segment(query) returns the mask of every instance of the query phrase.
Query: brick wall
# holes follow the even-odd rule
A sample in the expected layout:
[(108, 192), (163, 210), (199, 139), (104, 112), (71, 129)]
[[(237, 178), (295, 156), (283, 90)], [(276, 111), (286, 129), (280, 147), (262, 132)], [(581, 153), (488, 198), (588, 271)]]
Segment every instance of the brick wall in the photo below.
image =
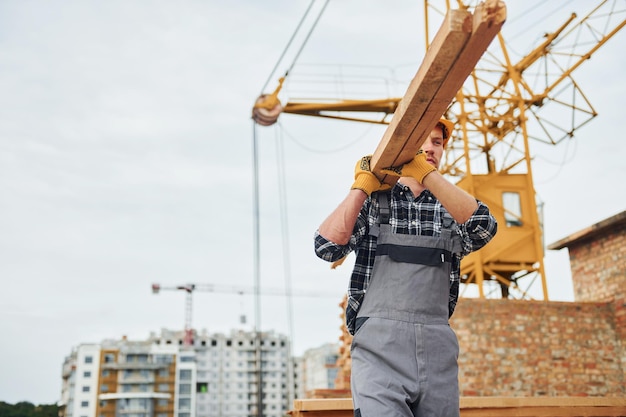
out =
[(607, 229), (601, 236), (595, 236), (572, 243), (568, 248), (570, 259), (575, 297), (575, 301), (605, 301), (612, 300), (617, 296), (623, 299), (626, 294), (626, 222)]
[(626, 223), (623, 212), (598, 224), (601, 232), (597, 231), (593, 228), (579, 237), (572, 239), (565, 245), (568, 246), (574, 291), (576, 301), (599, 301), (612, 302), (614, 309), (614, 323), (616, 331), (616, 336), (621, 343), (621, 361), (623, 372), (623, 377), (626, 386)]
[(451, 322), (458, 336), (461, 351), (459, 359), (461, 391), (462, 396), (598, 396), (617, 397), (626, 395), (622, 359), (624, 354), (616, 327), (614, 303), (577, 303), (510, 300), (461, 299)]
[[(623, 335), (626, 314), (621, 315), (621, 333), (614, 302), (553, 302), (501, 299), (473, 299), (461, 298), (450, 324), (457, 334), (460, 346), (459, 369), (461, 396), (521, 396), (525, 397), (548, 396), (581, 396), (622, 397), (626, 395), (626, 354)], [(337, 388), (350, 389), (350, 369), (349, 346), (351, 339), (344, 328), (343, 370), (336, 381)]]

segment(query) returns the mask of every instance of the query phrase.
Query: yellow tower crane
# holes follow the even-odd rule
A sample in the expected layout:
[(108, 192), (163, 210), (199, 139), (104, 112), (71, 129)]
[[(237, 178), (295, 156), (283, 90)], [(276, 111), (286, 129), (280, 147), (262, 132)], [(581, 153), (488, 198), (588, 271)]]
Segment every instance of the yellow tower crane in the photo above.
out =
[[(479, 297), (532, 298), (519, 282), (523, 279), (531, 285), (540, 277), (544, 301), (548, 299), (544, 262), (542, 221), (538, 211), (533, 180), (531, 142), (555, 145), (573, 136), (574, 131), (591, 120), (597, 113), (571, 75), (587, 59), (626, 25), (624, 0), (600, 1), (593, 10), (581, 18), (572, 13), (556, 30), (546, 34), (543, 42), (517, 62), (513, 62), (501, 32), (459, 91), (446, 112), (446, 117), (455, 122), (457, 134), (448, 146), (441, 171), (456, 180), (458, 185), (489, 205), (500, 226), (497, 235), (489, 245), (463, 259), (461, 267), (461, 281), (466, 289), (475, 286)], [(372, 100), (320, 100), (315, 102), (292, 100), (283, 105), (277, 97), (285, 80), (283, 76), (274, 92), (258, 98), (253, 109), (253, 117), (260, 125), (269, 126), (276, 122), (280, 114), (287, 113), (361, 122), (388, 124), (401, 98), (388, 98)], [(427, 47), (429, 42), (429, 14), (436, 11), (432, 1), (424, 1)], [(469, 5), (459, 0), (456, 7), (467, 10)]]

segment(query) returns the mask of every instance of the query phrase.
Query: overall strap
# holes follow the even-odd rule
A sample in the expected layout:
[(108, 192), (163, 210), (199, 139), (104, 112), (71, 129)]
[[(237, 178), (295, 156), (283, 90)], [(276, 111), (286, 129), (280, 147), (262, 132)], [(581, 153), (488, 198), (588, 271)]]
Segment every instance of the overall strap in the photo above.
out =
[(452, 236), (453, 230), (454, 220), (450, 214), (446, 211), (445, 210), (442, 214), (442, 226), (441, 235), (443, 238), (450, 239)]
[(378, 192), (379, 212), (379, 224), (389, 224), (390, 212), (390, 201), (389, 203), (390, 196), (390, 192)]
[(442, 225), (441, 236), (447, 239), (451, 239), (453, 243), (452, 253), (461, 253), (462, 249), (462, 239), (456, 231), (456, 223), (450, 214), (446, 211), (443, 215), (442, 221)]
[[(389, 201), (390, 197), (390, 191), (381, 191), (373, 193), (371, 197), (372, 201), (377, 200), (378, 204), (378, 210), (377, 223), (370, 225), (369, 231), (369, 235), (373, 236), (378, 238), (380, 231), (381, 226), (385, 228), (389, 228), (390, 209), (390, 205)], [(372, 210), (373, 204), (370, 205), (370, 210)]]

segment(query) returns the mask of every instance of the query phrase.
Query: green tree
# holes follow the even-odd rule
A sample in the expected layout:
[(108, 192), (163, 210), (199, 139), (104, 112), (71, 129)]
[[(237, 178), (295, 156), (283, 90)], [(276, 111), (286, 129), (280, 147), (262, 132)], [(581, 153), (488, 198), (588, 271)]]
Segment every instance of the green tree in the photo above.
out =
[(0, 417), (58, 417), (58, 406), (54, 404), (46, 405), (35, 405), (29, 402), (19, 402), (13, 405), (5, 402), (0, 401)]

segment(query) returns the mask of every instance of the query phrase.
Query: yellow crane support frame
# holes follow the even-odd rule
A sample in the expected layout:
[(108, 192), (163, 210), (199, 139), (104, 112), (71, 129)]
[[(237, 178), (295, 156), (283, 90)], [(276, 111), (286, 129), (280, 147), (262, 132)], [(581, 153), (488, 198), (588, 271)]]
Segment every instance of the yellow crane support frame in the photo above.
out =
[[(531, 298), (527, 289), (540, 277), (544, 301), (549, 299), (543, 259), (542, 223), (536, 201), (532, 170), (531, 139), (553, 145), (573, 136), (573, 132), (597, 115), (591, 104), (571, 77), (571, 73), (625, 26), (624, 10), (615, 10), (611, 1), (600, 2), (589, 14), (575, 23), (577, 17), (574, 13), (555, 31), (546, 35), (544, 41), (516, 63), (512, 62), (503, 35), (498, 33), (498, 42), (489, 49), (489, 60), (482, 59), (458, 93), (446, 112), (446, 117), (456, 123), (456, 134), (449, 144), (441, 169), (442, 173), (458, 180), (457, 184), (488, 204), (501, 225), (498, 234), (489, 245), (465, 258), (461, 264), (462, 284), (476, 284), (480, 298), (498, 297)], [(254, 107), (253, 118), (259, 116), (265, 126), (273, 124), (281, 113), (286, 113), (368, 123), (388, 124), (402, 98), (390, 98), (371, 100), (321, 100), (317, 102), (292, 100), (283, 106), (277, 98), (285, 78), (281, 78), (279, 86), (272, 94), (260, 97)], [(555, 53), (563, 39), (580, 36), (583, 30), (593, 31), (593, 44), (574, 42), (563, 55), (569, 58), (565, 65), (556, 64), (557, 75), (547, 80), (540, 90), (533, 90), (526, 77), (527, 70), (540, 62), (545, 66), (556, 62)], [(583, 121), (572, 127), (550, 126), (550, 121), (541, 117), (540, 112), (552, 102), (583, 116)], [(567, 84), (579, 100), (569, 103), (560, 98), (556, 88)], [(426, 44), (429, 40), (429, 13), (432, 2), (424, 0)], [(530, 133), (529, 121), (538, 125), (542, 137)], [(520, 283), (521, 278), (532, 283), (523, 289)], [(458, 0), (458, 9), (468, 9), (467, 5)], [(445, 0), (446, 10), (451, 5)], [(500, 158), (495, 157), (498, 150)]]

